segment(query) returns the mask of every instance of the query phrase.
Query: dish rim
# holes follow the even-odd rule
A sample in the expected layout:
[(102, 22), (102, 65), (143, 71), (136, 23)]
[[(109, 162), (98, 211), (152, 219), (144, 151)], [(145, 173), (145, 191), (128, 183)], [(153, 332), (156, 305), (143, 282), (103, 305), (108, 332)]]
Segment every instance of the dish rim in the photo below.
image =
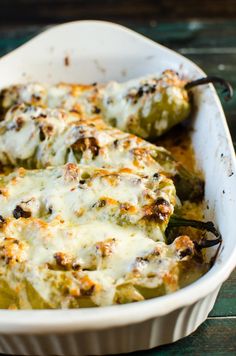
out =
[[(214, 266), (203, 276), (193, 283), (171, 294), (156, 298), (135, 303), (94, 308), (74, 309), (63, 310), (59, 309), (55, 310), (0, 310), (0, 333), (6, 333), (14, 332), (23, 333), (35, 333), (58, 332), (81, 331), (104, 329), (110, 327), (116, 327), (140, 322), (170, 313), (175, 310), (192, 304), (212, 293), (227, 279), (234, 268), (236, 264), (236, 247), (235, 245), (227, 261), (221, 262), (221, 266), (214, 272)], [(50, 32), (60, 28), (70, 26), (74, 24), (83, 23), (100, 25), (115, 28), (134, 38), (147, 42), (157, 47), (162, 51), (179, 56), (186, 62), (191, 63), (199, 74), (205, 74), (198, 66), (188, 59), (176, 52), (163, 46), (148, 38), (124, 26), (105, 21), (91, 20), (83, 20), (61, 24), (45, 30), (21, 46), (1, 58), (0, 63), (24, 48), (41, 37), (45, 36)], [(209, 85), (207, 89), (211, 91), (212, 98), (218, 110), (220, 118), (225, 130), (228, 149), (232, 160), (233, 171), (236, 172), (236, 161), (234, 158), (234, 151), (229, 131), (221, 104), (213, 86)]]

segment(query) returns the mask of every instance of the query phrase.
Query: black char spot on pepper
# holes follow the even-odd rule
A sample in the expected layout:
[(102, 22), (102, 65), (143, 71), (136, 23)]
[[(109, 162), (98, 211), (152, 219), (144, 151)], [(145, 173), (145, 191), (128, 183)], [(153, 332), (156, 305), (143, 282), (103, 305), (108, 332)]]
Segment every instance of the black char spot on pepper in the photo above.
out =
[(101, 109), (96, 106), (94, 106), (93, 111), (93, 113), (98, 114), (101, 112)]
[(41, 100), (41, 97), (39, 95), (33, 94), (32, 97), (34, 100), (39, 101)]
[(29, 218), (31, 216), (31, 212), (29, 211), (24, 211), (18, 204), (15, 209), (13, 211), (13, 215), (15, 219), (18, 219), (22, 217), (25, 218)]
[(75, 271), (77, 271), (81, 269), (81, 266), (77, 263), (76, 262), (72, 264), (72, 269)]
[(98, 207), (102, 207), (106, 206), (106, 200), (102, 199), (98, 202)]
[(88, 289), (81, 289), (81, 295), (84, 296), (91, 296), (93, 293), (95, 289), (95, 285), (93, 285)]
[(118, 148), (117, 147), (119, 142), (117, 138), (113, 143), (114, 147)]
[(184, 257), (192, 255), (192, 249), (188, 247), (187, 249), (186, 247), (186, 249), (179, 252), (179, 255), (180, 259), (184, 258)]
[(106, 205), (106, 200), (102, 199), (100, 199), (100, 200), (93, 204), (92, 207), (92, 208), (96, 207), (99, 208), (107, 206)]
[(24, 119), (22, 117), (18, 117), (16, 120), (16, 130), (17, 132), (20, 131), (21, 127), (22, 128), (24, 124)]
[(164, 199), (162, 198), (158, 198), (155, 202), (155, 203), (148, 207), (146, 211), (145, 218), (149, 220), (149, 221), (153, 221), (164, 222), (169, 215), (171, 211), (170, 203)]
[(42, 128), (41, 126), (39, 130), (39, 135), (40, 141), (44, 141), (45, 139), (46, 138)]
[(150, 92), (153, 93), (156, 91), (156, 86), (154, 84), (152, 87), (151, 85)]
[(1, 214), (0, 216), (0, 228), (5, 222), (5, 220), (2, 216)]
[(136, 257), (135, 262), (139, 264), (145, 263), (148, 262), (148, 258), (146, 257)]
[(141, 86), (138, 90), (137, 95), (138, 97), (142, 97), (142, 96), (144, 93), (144, 91), (142, 87)]
[(73, 150), (77, 151), (78, 152), (85, 152), (86, 150), (90, 150), (92, 153), (93, 157), (96, 157), (99, 153), (99, 145), (95, 137), (88, 137), (86, 138), (81, 138), (79, 139), (71, 146)]
[(65, 66), (69, 66), (70, 64), (70, 59), (67, 55), (64, 59), (64, 64)]
[(159, 178), (160, 177), (159, 173), (155, 173), (154, 172), (153, 177), (155, 180)]

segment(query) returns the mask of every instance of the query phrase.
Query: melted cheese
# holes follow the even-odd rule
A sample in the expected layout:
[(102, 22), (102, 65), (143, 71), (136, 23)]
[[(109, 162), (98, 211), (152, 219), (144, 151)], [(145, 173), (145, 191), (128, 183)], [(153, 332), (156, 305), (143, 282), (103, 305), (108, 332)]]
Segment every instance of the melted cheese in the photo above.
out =
[(106, 121), (110, 124), (122, 130), (136, 134), (144, 138), (160, 136), (164, 132), (172, 126), (183, 120), (183, 116), (187, 117), (189, 110), (189, 106), (187, 93), (184, 89), (185, 82), (180, 79), (177, 74), (172, 71), (168, 70), (159, 75), (152, 75), (137, 79), (134, 79), (124, 83), (111, 82), (105, 88), (101, 89), (102, 105), (102, 111)]
[(9, 217), (31, 217), (40, 218), (47, 222), (56, 218), (74, 223), (86, 223), (95, 219), (115, 222), (120, 225), (132, 225), (142, 229), (152, 238), (156, 240), (163, 240), (163, 234), (170, 216), (173, 212), (175, 201), (175, 189), (172, 181), (161, 175), (157, 178), (148, 178), (137, 174), (120, 171), (107, 171), (85, 166), (68, 165), (64, 167), (49, 168), (45, 170), (33, 171), (26, 171), (21, 169), (1, 179), (0, 187), (1, 191), (0, 200), (0, 215), (5, 219)]
[(177, 163), (171, 158), (169, 153), (164, 148), (155, 146), (135, 136), (123, 132), (106, 125), (99, 117), (95, 117), (89, 120), (80, 120), (77, 114), (69, 114), (62, 110), (54, 109), (45, 109), (38, 107), (21, 104), (19, 107), (14, 107), (8, 112), (4, 121), (0, 123), (0, 161), (3, 165), (10, 164), (15, 166), (20, 165), (33, 168), (44, 168), (48, 166), (55, 166), (62, 165), (68, 162), (90, 165), (106, 168), (129, 168), (136, 172), (141, 172), (151, 175), (158, 172), (162, 172), (171, 176), (176, 174), (177, 170)]
[(104, 170), (78, 165), (69, 164), (64, 167), (49, 168), (44, 170), (28, 171), (21, 169), (0, 179), (0, 191), (1, 220), (0, 229), (0, 281), (6, 282), (18, 301), (17, 307), (22, 308), (40, 307), (65, 308), (80, 307), (83, 300), (101, 306), (140, 300), (145, 299), (140, 289), (157, 289), (159, 294), (169, 293), (179, 288), (180, 263), (193, 255), (194, 245), (187, 236), (179, 237), (171, 246), (157, 240), (163, 240), (164, 232), (175, 203), (175, 190), (172, 182), (163, 176), (149, 178), (129, 172)]
[(168, 71), (161, 76), (150, 76), (122, 84), (111, 83), (106, 86), (98, 85), (87, 86), (66, 84), (52, 86), (36, 83), (10, 87), (1, 93), (1, 110), (5, 111), (13, 105), (25, 103), (11, 108), (0, 126), (0, 161), (2, 165), (23, 166), (30, 168), (55, 167), (36, 171), (26, 171), (22, 168), (5, 177), (0, 177), (0, 307), (4, 296), (13, 296), (8, 300), (15, 300), (15, 305), (9, 304), (11, 308), (69, 308), (96, 305), (101, 306), (142, 300), (148, 297), (151, 289), (153, 295), (161, 295), (175, 291), (180, 287), (180, 274), (184, 261), (192, 257), (194, 253), (194, 243), (186, 236), (178, 237), (171, 246), (164, 243), (165, 231), (176, 202), (175, 188), (172, 181), (161, 173), (172, 176), (178, 172), (178, 166), (165, 149), (150, 144), (134, 136), (109, 127), (105, 122), (124, 130), (146, 137), (160, 134), (187, 115), (189, 106), (184, 84), (175, 73)]
[(97, 113), (101, 113), (103, 120), (109, 124), (127, 132), (133, 133), (144, 138), (153, 137), (157, 137), (179, 122), (183, 120), (188, 116), (190, 109), (189, 99), (187, 92), (184, 88), (186, 82), (179, 77), (176, 73), (170, 70), (167, 70), (161, 74), (151, 75), (141, 78), (136, 79), (123, 83), (112, 82), (105, 85), (81, 85), (67, 84), (63, 83), (52, 86), (36, 83), (26, 84), (10, 87), (3, 90), (1, 94), (2, 98), (1, 102), (2, 110), (7, 110), (14, 104), (24, 103), (49, 107), (52, 108), (62, 108), (68, 111), (76, 112), (84, 119), (90, 118)]
[(2, 91), (2, 100), (1, 104), (3, 109), (7, 109), (16, 104), (23, 103), (44, 107), (59, 108), (63, 108), (66, 110), (73, 111), (80, 115), (80, 118), (86, 118), (94, 115), (98, 109), (96, 105), (98, 101), (98, 90), (97, 86), (81, 85), (77, 85), (62, 83), (52, 86), (46, 84), (36, 83), (28, 83), (30, 84), (16, 85)]
[[(193, 249), (193, 244), (187, 237), (180, 237), (170, 246), (160, 242), (154, 242), (141, 232), (131, 227), (120, 227), (111, 223), (97, 221), (93, 221), (88, 224), (73, 225), (59, 222), (55, 220), (45, 224), (41, 220), (32, 218), (25, 219), (21, 218), (17, 220), (9, 219), (0, 233), (0, 279), (7, 279), (11, 289), (16, 291), (19, 285), (24, 286), (26, 282), (30, 284), (44, 302), (51, 307), (70, 307), (79, 306), (81, 296), (87, 296), (97, 305), (109, 305), (122, 301), (118, 298), (128, 298), (127, 301), (142, 300), (142, 296), (133, 286), (138, 286), (148, 288), (156, 288), (162, 286), (167, 293), (179, 289), (178, 280), (179, 270), (178, 265), (187, 258), (181, 256), (181, 251), (188, 249)], [(22, 306), (29, 308), (32, 307), (25, 292), (25, 286), (17, 291)], [(11, 239), (5, 237), (11, 235)]]

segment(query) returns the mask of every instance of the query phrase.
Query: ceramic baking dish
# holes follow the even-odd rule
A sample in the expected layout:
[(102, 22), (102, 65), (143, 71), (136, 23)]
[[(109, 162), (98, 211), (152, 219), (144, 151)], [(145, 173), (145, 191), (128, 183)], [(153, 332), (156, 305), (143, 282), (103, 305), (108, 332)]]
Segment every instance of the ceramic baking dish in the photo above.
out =
[[(193, 332), (207, 317), (213, 306), (222, 283), (226, 280), (236, 264), (236, 226), (235, 222), (236, 200), (236, 168), (234, 152), (229, 132), (221, 105), (214, 89), (210, 84), (195, 90), (196, 111), (193, 120), (194, 131), (192, 137), (199, 167), (203, 170), (206, 181), (206, 200), (210, 208), (206, 213), (206, 218), (212, 218), (223, 235), (223, 244), (216, 263), (207, 274), (194, 283), (173, 294), (137, 303), (92, 309), (70, 310), (44, 310), (20, 311), (0, 310), (0, 352), (8, 354), (27, 355), (69, 355), (126, 353), (132, 351), (152, 348), (158, 345), (173, 342)], [(94, 21), (80, 21), (57, 26), (46, 31), (0, 60), (0, 68), (1, 88), (13, 83), (32, 81), (56, 82), (60, 81), (90, 83), (95, 81), (104, 82), (113, 79), (122, 81), (150, 73), (159, 72), (170, 67), (185, 74), (192, 79), (205, 75), (195, 64), (176, 53), (142, 36), (123, 27), (110, 23)]]

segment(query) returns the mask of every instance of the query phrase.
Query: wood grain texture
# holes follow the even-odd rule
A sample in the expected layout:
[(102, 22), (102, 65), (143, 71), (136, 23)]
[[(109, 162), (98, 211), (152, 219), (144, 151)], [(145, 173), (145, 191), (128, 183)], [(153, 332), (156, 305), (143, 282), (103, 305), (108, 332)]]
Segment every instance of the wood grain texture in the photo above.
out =
[[(123, 14), (121, 22), (150, 38), (179, 52), (192, 60), (202, 67), (208, 75), (219, 75), (230, 80), (236, 90), (236, 21), (193, 21), (160, 23), (156, 21), (145, 21), (145, 23), (132, 21), (126, 21)], [(135, 356), (142, 355), (204, 355), (236, 355), (236, 269), (224, 284), (217, 299), (215, 306), (206, 322), (195, 332), (190, 336), (173, 344), (160, 347), (149, 351), (134, 353)], [(23, 43), (41, 30), (42, 26), (0, 26), (0, 56), (10, 51)], [(230, 103), (223, 103), (224, 108), (233, 140), (236, 142), (236, 94)], [(225, 1), (226, 6), (230, 3)], [(63, 3), (63, 0), (56, 0)]]
[[(224, 283), (222, 288), (221, 289), (212, 312), (210, 314), (211, 317), (236, 317), (236, 270), (234, 270), (231, 275), (229, 279)], [(236, 328), (234, 331), (236, 336)]]
[(222, 319), (214, 318), (209, 319), (197, 329), (194, 333), (187, 337), (183, 339), (176, 342), (176, 343), (163, 346), (148, 351), (142, 352), (136, 352), (129, 355), (138, 356), (144, 355), (151, 356), (160, 356), (164, 355), (168, 356), (172, 355), (179, 356), (185, 355), (198, 356), (217, 356), (219, 355), (224, 356), (235, 355), (236, 349), (236, 339), (235, 335), (236, 325), (236, 318)]
[(175, 20), (190, 18), (204, 18), (208, 17), (221, 18), (236, 18), (236, 5), (235, 0), (206, 0), (203, 5), (199, 0), (181, 0), (181, 2), (177, 0), (107, 0), (37, 0), (1, 0), (0, 23), (4, 24), (29, 23), (27, 24), (44, 23), (52, 23), (90, 18), (95, 19), (106, 19), (112, 21), (146, 21), (155, 19), (166, 20), (170, 19)]

